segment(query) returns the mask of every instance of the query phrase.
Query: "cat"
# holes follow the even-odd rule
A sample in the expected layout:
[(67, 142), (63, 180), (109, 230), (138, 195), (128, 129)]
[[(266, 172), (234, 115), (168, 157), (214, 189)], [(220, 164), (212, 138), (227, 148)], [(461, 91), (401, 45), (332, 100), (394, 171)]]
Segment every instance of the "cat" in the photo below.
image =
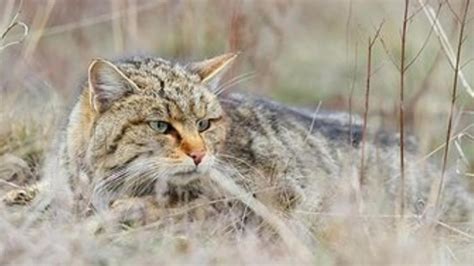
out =
[[(316, 212), (330, 209), (342, 196), (341, 187), (352, 187), (353, 180), (360, 180), (364, 197), (376, 191), (385, 195), (385, 206), (395, 209), (400, 186), (399, 151), (399, 140), (396, 135), (382, 132), (368, 133), (364, 140), (361, 122), (356, 119), (350, 123), (349, 115), (319, 112), (312, 114), (306, 110), (293, 108), (263, 98), (241, 93), (219, 94), (219, 80), (238, 55), (229, 53), (199, 62), (183, 65), (152, 56), (136, 56), (112, 62), (104, 59), (96, 59), (90, 64), (87, 77), (81, 88), (81, 93), (69, 116), (66, 128), (59, 138), (58, 165), (50, 173), (50, 190), (59, 190), (66, 196), (59, 202), (73, 206), (76, 214), (95, 212), (112, 208), (124, 212), (135, 207), (159, 210), (172, 206), (191, 204), (205, 200), (212, 202), (227, 196), (207, 178), (212, 171), (222, 172), (268, 207), (291, 215), (295, 210)], [(439, 172), (430, 162), (424, 166), (417, 164), (416, 144), (406, 141), (405, 202), (409, 213), (421, 215), (433, 180), (439, 177)], [(472, 197), (458, 178), (449, 176), (443, 195), (441, 220), (464, 221), (472, 217), (474, 206)], [(365, 168), (360, 170), (362, 146), (365, 150)], [(216, 204), (207, 204), (215, 211), (220, 211)], [(9, 195), (10, 202), (14, 202), (15, 195)]]

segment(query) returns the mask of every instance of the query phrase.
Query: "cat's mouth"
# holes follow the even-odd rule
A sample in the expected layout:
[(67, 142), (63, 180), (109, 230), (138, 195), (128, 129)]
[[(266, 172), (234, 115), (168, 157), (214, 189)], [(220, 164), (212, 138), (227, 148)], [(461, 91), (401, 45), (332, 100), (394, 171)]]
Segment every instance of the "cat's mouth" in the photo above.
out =
[(207, 172), (207, 167), (195, 167), (191, 168), (181, 169), (175, 172), (170, 179), (171, 182), (177, 184), (185, 184), (201, 177)]
[(213, 163), (213, 157), (206, 156), (199, 165), (195, 165), (192, 161), (182, 162), (184, 163), (176, 165), (171, 170), (171, 174), (169, 171), (169, 182), (173, 183), (176, 185), (181, 185), (186, 184), (195, 180), (205, 177), (209, 171), (212, 167)]
[(181, 176), (185, 177), (186, 176), (201, 175), (205, 174), (207, 171), (207, 167), (196, 167), (192, 169), (187, 169), (179, 171), (177, 171), (173, 174), (176, 176)]
[(186, 176), (191, 175), (198, 174), (198, 171), (197, 166), (195, 169), (182, 171), (178, 172), (177, 172), (173, 175), (178, 176)]

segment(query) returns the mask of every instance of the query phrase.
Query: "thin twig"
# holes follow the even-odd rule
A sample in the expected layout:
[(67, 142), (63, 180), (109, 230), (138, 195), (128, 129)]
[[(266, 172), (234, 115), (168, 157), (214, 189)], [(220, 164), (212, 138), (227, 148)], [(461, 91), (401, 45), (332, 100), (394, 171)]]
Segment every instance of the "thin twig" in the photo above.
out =
[(453, 81), (452, 93), (450, 110), (446, 138), (446, 145), (444, 150), (442, 167), (441, 178), (437, 187), (437, 192), (435, 204), (435, 210), (439, 210), (441, 199), (441, 195), (444, 185), (444, 181), (446, 173), (448, 157), (452, 128), (454, 112), (457, 96), (457, 91), (459, 72), (460, 63), (461, 59), (462, 47), (464, 37), (464, 33), (466, 24), (466, 19), (470, 4), (470, 0), (466, 0), (464, 8), (461, 22), (458, 42)]
[(471, 235), (461, 230), (451, 226), (447, 224), (440, 221), (437, 221), (436, 223), (441, 226), (464, 237), (470, 240), (474, 240), (474, 236)]
[(400, 145), (400, 214), (403, 218), (405, 206), (405, 169), (404, 146), (404, 101), (405, 79), (405, 74), (407, 69), (405, 65), (405, 57), (407, 32), (408, 20), (409, 0), (405, 0), (401, 41), (400, 66), (400, 87), (399, 110), (399, 123)]
[(16, 189), (20, 189), (22, 187), (15, 184), (2, 179), (0, 179), (0, 184), (3, 184), (11, 187)]
[(364, 178), (365, 172), (364, 174), (365, 162), (365, 148), (366, 138), (367, 124), (369, 108), (369, 103), (370, 89), (371, 83), (372, 53), (373, 47), (380, 34), (383, 25), (383, 21), (379, 26), (373, 38), (369, 37), (368, 42), (367, 66), (366, 81), (365, 100), (365, 104), (363, 120), (362, 139), (361, 152), (361, 161), (360, 170), (359, 185), (363, 184)]
[[(434, 32), (435, 32), (446, 55), (450, 64), (453, 69), (456, 62), (456, 57), (454, 51), (444, 30), (439, 21), (436, 17), (434, 10), (427, 4), (422, 0), (418, 0), (420, 5), (422, 6), (426, 16), (434, 28)], [(470, 96), (474, 98), (474, 89), (470, 85), (465, 77), (464, 73), (458, 68), (458, 74), (462, 84), (465, 89)]]
[(13, 41), (8, 42), (4, 44), (0, 43), (0, 53), (4, 50), (9, 47), (20, 43), (23, 42), (28, 35), (29, 30), (28, 26), (24, 23), (20, 21), (18, 21), (18, 18), (21, 13), (23, 4), (22, 0), (19, 3), (18, 8), (14, 15), (9, 24), (0, 36), (0, 41), (3, 41), (9, 34), (14, 28), (19, 27), (22, 29), (22, 34), (17, 37), (15, 36)]
[[(418, 164), (427, 160), (431, 157), (436, 153), (442, 149), (446, 146), (446, 145), (445, 141), (444, 143), (440, 145), (430, 152), (424, 156), (419, 160), (414, 163), (417, 164)], [(456, 138), (461, 137), (465, 137), (467, 133), (464, 133), (468, 130), (474, 127), (474, 124), (470, 124), (464, 128), (458, 133), (452, 137), (451, 136), (450, 142), (454, 141)]]
[[(48, 37), (68, 32), (82, 28), (94, 26), (100, 24), (107, 23), (113, 20), (119, 19), (127, 15), (127, 10), (118, 10), (117, 12), (109, 13), (92, 17), (78, 21), (51, 27), (41, 30), (41, 34), (42, 38)], [(151, 1), (151, 2), (137, 6), (135, 11), (137, 14), (154, 9), (165, 4), (165, 1)], [(36, 31), (32, 31), (31, 34), (38, 34)]]
[(390, 60), (394, 67), (396, 67), (400, 72), (399, 66), (390, 51), (387, 44), (386, 44), (383, 36), (382, 33), (379, 39), (380, 43), (381, 43), (382, 47), (388, 58)]
[(357, 76), (356, 74), (358, 66), (358, 45), (356, 41), (355, 48), (354, 57), (353, 74), (351, 80), (349, 97), (348, 101), (349, 117), (349, 142), (351, 146), (353, 142), (353, 105), (352, 107), (353, 102), (353, 98)]
[[(431, 24), (429, 32), (423, 43), (421, 47), (412, 59), (406, 64), (405, 68), (407, 69), (411, 67), (411, 65), (415, 63), (415, 62), (421, 54), (424, 49), (427, 45), (434, 30), (434, 26), (432, 25)], [(436, 19), (438, 19), (440, 12), (442, 8), (442, 4), (440, 3), (436, 12)]]
[(411, 115), (411, 121), (413, 121), (413, 118), (415, 110), (417, 104), (424, 94), (425, 94), (429, 91), (431, 87), (430, 84), (432, 76), (436, 69), (440, 60), (442, 54), (442, 50), (438, 50), (435, 57), (434, 58), (433, 62), (428, 70), (419, 87), (411, 97), (406, 105), (409, 109), (407, 113)]
[(457, 13), (451, 5), (449, 1), (450, 0), (446, 0), (445, 3), (447, 4), (448, 8), (452, 14), (453, 14), (455, 19), (457, 23), (461, 23), (461, 19), (458, 15)]
[(473, 62), (474, 62), (474, 58), (473, 58), (466, 60), (460, 68), (461, 70), (469, 64)]

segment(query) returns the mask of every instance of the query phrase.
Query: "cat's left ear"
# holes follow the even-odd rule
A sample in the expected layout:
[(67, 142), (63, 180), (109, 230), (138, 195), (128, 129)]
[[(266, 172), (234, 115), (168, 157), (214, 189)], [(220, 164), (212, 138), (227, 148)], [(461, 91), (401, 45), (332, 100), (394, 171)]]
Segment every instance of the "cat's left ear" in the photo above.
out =
[(227, 53), (213, 58), (198, 62), (192, 63), (186, 66), (189, 71), (196, 74), (201, 78), (201, 82), (208, 85), (212, 88), (217, 86), (218, 82), (225, 72), (228, 69), (239, 54), (240, 53)]

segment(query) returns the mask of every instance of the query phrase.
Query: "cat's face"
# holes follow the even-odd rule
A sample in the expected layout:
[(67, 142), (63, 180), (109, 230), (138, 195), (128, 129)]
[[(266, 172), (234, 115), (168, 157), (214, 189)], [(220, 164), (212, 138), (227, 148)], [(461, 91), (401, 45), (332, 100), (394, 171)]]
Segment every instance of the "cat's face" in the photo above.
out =
[(99, 179), (113, 181), (114, 186), (125, 186), (133, 190), (159, 179), (176, 184), (184, 184), (205, 175), (215, 162), (215, 156), (223, 142), (226, 134), (226, 118), (215, 94), (211, 92), (210, 82), (236, 55), (225, 55), (186, 67), (181, 67), (159, 59), (149, 58), (136, 58), (115, 64), (102, 60), (93, 61), (89, 71), (89, 112), (93, 117), (89, 145), (86, 151), (90, 166)]

